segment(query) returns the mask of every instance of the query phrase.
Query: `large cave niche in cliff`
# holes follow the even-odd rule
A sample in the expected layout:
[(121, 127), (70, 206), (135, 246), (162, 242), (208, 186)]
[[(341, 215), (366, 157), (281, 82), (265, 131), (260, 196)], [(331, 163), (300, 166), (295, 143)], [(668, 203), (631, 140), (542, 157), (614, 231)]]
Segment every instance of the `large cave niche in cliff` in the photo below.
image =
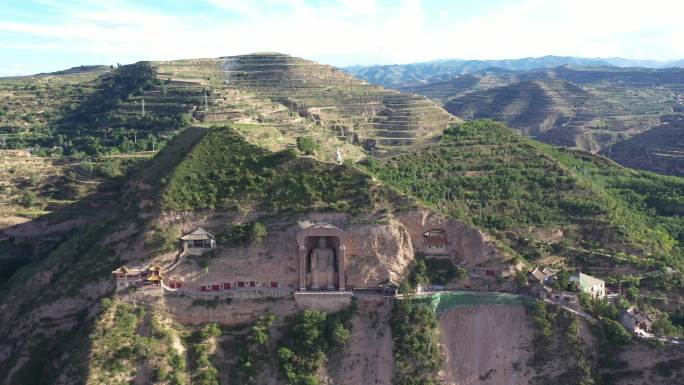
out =
[[(300, 231), (297, 235), (297, 243), (299, 247), (299, 291), (309, 291), (324, 290), (345, 291), (345, 255), (348, 237), (347, 233), (338, 227), (325, 223), (316, 223)], [(328, 285), (319, 285), (319, 276), (330, 275), (333, 282), (328, 282)], [(323, 267), (319, 263), (318, 258), (328, 255), (332, 263)]]

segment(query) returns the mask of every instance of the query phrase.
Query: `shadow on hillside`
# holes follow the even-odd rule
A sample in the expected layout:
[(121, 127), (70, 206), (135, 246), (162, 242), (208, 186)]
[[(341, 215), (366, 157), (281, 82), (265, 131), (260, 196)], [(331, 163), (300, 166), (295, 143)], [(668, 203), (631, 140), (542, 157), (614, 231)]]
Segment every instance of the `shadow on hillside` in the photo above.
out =
[[(135, 188), (141, 185), (151, 186), (158, 183), (162, 175), (178, 163), (192, 146), (206, 133), (206, 129), (197, 127), (189, 127), (176, 137), (174, 141), (152, 159), (146, 161), (126, 175), (107, 179), (92, 193), (66, 206), (58, 207), (50, 213), (0, 231), (0, 291), (16, 271), (22, 267), (39, 261), (45, 258), (79, 230), (87, 227), (97, 220), (99, 215), (113, 213), (114, 206), (125, 197), (134, 200), (152, 199), (149, 193), (154, 193), (157, 189), (146, 190)], [(140, 190), (133, 193), (133, 197), (129, 196), (130, 190)]]
[(39, 261), (46, 257), (80, 228), (87, 226), (96, 218), (97, 214), (110, 207), (125, 184), (125, 177), (119, 177), (105, 182), (95, 191), (89, 195), (77, 201), (49, 213), (20, 224), (9, 227), (0, 231), (0, 289), (4, 286), (18, 269), (25, 265)]
[[(132, 254), (131, 244), (140, 243), (144, 230), (158, 205), (141, 205), (142, 202), (158, 202), (165, 175), (172, 171), (188, 152), (206, 133), (206, 129), (190, 127), (180, 134), (152, 159), (148, 161), (128, 178), (124, 177), (99, 189), (92, 194), (72, 204), (40, 217), (4, 230), (0, 234), (0, 258), (19, 258), (11, 270), (7, 270), (0, 291), (0, 342), (6, 359), (0, 360), (0, 382), (22, 384), (51, 384), (66, 375), (69, 381), (86, 382), (92, 348), (90, 339), (100, 307), (100, 300), (112, 293), (113, 287), (107, 280), (111, 271), (120, 261), (122, 249)], [(113, 239), (108, 236), (118, 232), (123, 235)]]

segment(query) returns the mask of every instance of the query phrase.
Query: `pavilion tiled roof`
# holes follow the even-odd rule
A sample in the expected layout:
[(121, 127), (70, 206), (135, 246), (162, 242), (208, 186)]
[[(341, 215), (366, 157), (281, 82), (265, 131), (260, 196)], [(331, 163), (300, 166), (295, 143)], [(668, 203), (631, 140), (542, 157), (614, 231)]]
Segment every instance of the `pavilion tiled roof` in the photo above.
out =
[(200, 227), (197, 227), (196, 229), (189, 233), (179, 238), (182, 240), (205, 240), (214, 238), (214, 236), (207, 231)]

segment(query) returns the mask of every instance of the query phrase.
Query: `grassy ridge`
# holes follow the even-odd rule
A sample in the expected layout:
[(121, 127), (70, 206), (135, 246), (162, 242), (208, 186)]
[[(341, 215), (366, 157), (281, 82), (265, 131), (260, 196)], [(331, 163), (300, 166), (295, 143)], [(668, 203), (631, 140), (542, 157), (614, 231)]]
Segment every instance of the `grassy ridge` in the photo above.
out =
[(351, 167), (318, 162), (313, 159), (300, 157), (292, 150), (273, 153), (248, 143), (229, 126), (211, 130), (178, 166), (170, 177), (163, 198), (163, 207), (169, 210), (182, 211), (200, 209), (225, 209), (258, 208), (272, 211), (293, 212), (305, 210), (366, 211), (376, 207), (383, 198), (383, 192), (376, 189), (368, 176)]
[(450, 215), (467, 219), (501, 237), (508, 232), (519, 233), (521, 228), (551, 229), (563, 228), (572, 242), (585, 248), (633, 252), (658, 258), (669, 265), (682, 265), (680, 241), (684, 232), (684, 222), (679, 215), (683, 209), (684, 183), (681, 179), (623, 169), (602, 158), (578, 151), (561, 150), (520, 137), (503, 125), (486, 120), (470, 122), (448, 130), (439, 144), (420, 151), (380, 160), (372, 159), (366, 164), (367, 169), (380, 179), (400, 190), (412, 195)]

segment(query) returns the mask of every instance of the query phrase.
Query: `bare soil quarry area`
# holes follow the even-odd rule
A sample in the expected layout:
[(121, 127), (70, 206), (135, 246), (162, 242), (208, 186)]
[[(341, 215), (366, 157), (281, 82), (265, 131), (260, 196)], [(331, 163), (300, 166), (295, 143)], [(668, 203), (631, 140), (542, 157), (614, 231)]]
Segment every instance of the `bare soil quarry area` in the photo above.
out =
[(534, 374), (526, 366), (532, 356), (531, 345), (534, 333), (532, 321), (527, 309), (523, 307), (498, 305), (461, 308), (456, 308), (443, 314), (439, 319), (441, 339), (445, 355), (445, 362), (443, 372), (443, 382), (448, 385), (467, 385), (474, 384), (501, 385), (528, 384)]

